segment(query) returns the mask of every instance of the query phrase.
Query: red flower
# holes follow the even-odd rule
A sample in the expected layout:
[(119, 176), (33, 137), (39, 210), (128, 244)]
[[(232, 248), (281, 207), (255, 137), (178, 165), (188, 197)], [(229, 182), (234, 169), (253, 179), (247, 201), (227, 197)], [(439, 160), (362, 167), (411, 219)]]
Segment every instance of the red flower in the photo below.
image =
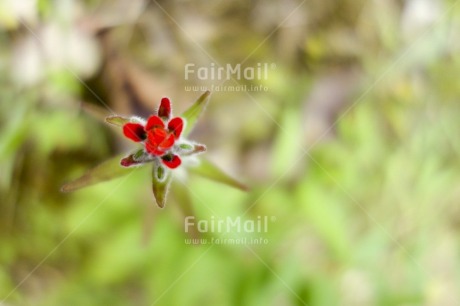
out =
[(153, 115), (149, 117), (145, 126), (139, 123), (127, 123), (123, 125), (123, 132), (126, 137), (136, 142), (144, 142), (145, 149), (149, 154), (161, 157), (162, 161), (168, 168), (177, 168), (181, 163), (180, 157), (168, 151), (174, 146), (175, 141), (179, 139), (184, 126), (184, 122), (182, 118), (178, 117), (171, 119), (171, 104), (169, 98), (163, 98), (157, 113), (159, 115)]

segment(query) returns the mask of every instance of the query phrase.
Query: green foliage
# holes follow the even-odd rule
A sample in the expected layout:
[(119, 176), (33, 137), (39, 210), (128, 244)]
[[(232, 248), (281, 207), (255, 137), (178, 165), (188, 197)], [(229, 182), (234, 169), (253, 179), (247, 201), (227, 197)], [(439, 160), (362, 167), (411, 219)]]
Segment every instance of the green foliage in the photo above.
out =
[(71, 182), (64, 184), (61, 189), (62, 192), (68, 192), (75, 191), (84, 187), (90, 186), (98, 183), (106, 181), (126, 175), (134, 171), (133, 168), (126, 168), (120, 166), (120, 160), (127, 155), (125, 154), (120, 154), (102, 163), (93, 169), (87, 171), (84, 175), (77, 179)]
[(128, 118), (121, 116), (115, 115), (113, 115), (108, 117), (104, 120), (108, 123), (121, 127), (125, 124), (131, 122), (130, 118)]
[(190, 168), (190, 173), (194, 173), (217, 182), (219, 182), (245, 191), (249, 188), (237, 180), (233, 178), (220, 169), (215, 165), (211, 162), (204, 158), (202, 158), (197, 166)]
[(192, 130), (195, 126), (199, 117), (204, 111), (209, 101), (210, 93), (211, 95), (210, 91), (207, 91), (201, 95), (187, 110), (180, 115), (180, 117), (184, 118), (186, 120), (186, 124), (185, 128), (183, 132), (183, 136), (186, 137)]

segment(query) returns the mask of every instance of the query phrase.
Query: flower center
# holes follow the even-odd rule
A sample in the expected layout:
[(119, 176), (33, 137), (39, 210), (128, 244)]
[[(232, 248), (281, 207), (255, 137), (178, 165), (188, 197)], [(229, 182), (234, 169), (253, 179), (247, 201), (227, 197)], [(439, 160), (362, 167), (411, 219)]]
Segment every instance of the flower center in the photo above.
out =
[(148, 140), (151, 144), (153, 146), (161, 150), (165, 150), (168, 149), (173, 146), (175, 141), (174, 134), (170, 132), (163, 128), (157, 127), (149, 131), (149, 135)]

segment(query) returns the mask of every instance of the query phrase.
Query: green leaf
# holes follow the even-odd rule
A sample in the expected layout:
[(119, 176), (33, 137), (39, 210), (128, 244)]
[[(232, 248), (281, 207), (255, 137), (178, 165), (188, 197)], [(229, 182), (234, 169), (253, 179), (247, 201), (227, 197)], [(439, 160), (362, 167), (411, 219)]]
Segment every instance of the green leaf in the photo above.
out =
[(131, 122), (131, 118), (127, 118), (122, 116), (117, 115), (113, 115), (113, 116), (106, 117), (105, 120), (108, 123), (118, 126), (122, 127), (125, 124)]
[[(188, 187), (182, 182), (176, 179), (171, 185), (171, 191), (174, 202), (179, 205), (179, 209), (184, 219), (189, 216), (196, 216), (195, 210), (194, 210), (192, 198), (189, 187)], [(201, 238), (201, 234), (198, 230), (196, 226), (191, 226), (186, 233), (188, 235), (192, 238), (198, 239)]]
[(120, 154), (105, 161), (91, 170), (87, 171), (84, 175), (77, 179), (68, 183), (64, 184), (61, 189), (62, 192), (72, 192), (82, 188), (123, 176), (130, 173), (133, 169), (128, 168), (120, 166), (120, 160), (127, 154)]
[(158, 171), (153, 166), (152, 175), (152, 190), (157, 204), (161, 209), (165, 206), (167, 195), (170, 183), (171, 183), (172, 177), (171, 171), (164, 171), (161, 173), (167, 177), (162, 177), (162, 180), (157, 179), (157, 175)]
[(203, 112), (209, 100), (210, 92), (211, 91), (207, 91), (201, 95), (195, 102), (192, 106), (187, 109), (180, 117), (184, 118), (186, 120), (186, 124), (185, 129), (183, 132), (184, 137), (186, 137), (192, 130), (196, 124), (197, 121), (199, 117)]
[(214, 181), (222, 183), (239, 189), (244, 191), (248, 191), (248, 187), (240, 182), (234, 178), (230, 176), (209, 161), (205, 159), (201, 159), (199, 165), (195, 167), (189, 167), (189, 171), (196, 174)]

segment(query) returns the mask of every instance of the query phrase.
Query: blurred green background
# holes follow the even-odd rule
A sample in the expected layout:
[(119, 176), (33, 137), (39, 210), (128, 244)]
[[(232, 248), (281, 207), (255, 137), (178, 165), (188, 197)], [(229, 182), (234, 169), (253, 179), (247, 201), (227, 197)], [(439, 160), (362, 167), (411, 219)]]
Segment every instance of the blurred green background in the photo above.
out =
[[(460, 8), (456, 1), (426, 0), (147, 1), (1, 0), (0, 13), (0, 305), (392, 305), (460, 305), (459, 229), (460, 225), (460, 113), (458, 77), (460, 73)], [(111, 112), (148, 117), (163, 96), (171, 97), (176, 115), (189, 106), (202, 92), (189, 86), (264, 86), (262, 91), (213, 90), (209, 105), (191, 138), (208, 145), (207, 157), (252, 188), (247, 193), (193, 175), (175, 185), (164, 209), (155, 207), (149, 170), (140, 169), (131, 175), (70, 194), (59, 193), (60, 186), (113, 155), (136, 147), (100, 120)], [(270, 217), (267, 233), (204, 233), (201, 245), (188, 245), (187, 240), (198, 236), (184, 231), (184, 217), (193, 215), (198, 220), (237, 218), (256, 221), (259, 216)], [(195, 74), (186, 80), (183, 67), (190, 63), (200, 67), (236, 65), (255, 68), (258, 63), (271, 65), (266, 80), (200, 80)], [(212, 238), (266, 238), (267, 244), (212, 244)]]

